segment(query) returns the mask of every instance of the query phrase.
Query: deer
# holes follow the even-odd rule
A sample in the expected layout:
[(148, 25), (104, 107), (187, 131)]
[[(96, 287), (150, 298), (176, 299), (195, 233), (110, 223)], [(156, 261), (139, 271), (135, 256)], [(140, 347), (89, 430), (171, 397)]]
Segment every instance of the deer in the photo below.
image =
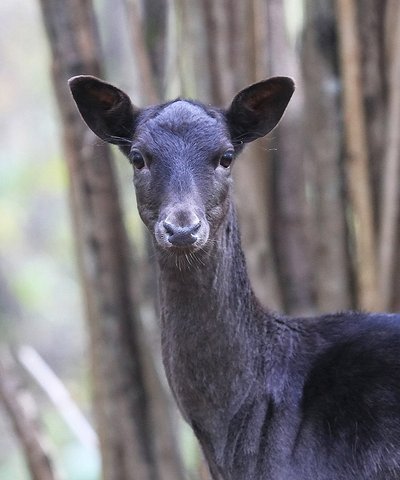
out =
[(295, 89), (293, 80), (286, 77), (273, 77), (248, 86), (236, 95), (228, 108), (212, 107), (200, 102), (181, 98), (161, 104), (140, 108), (134, 105), (127, 94), (113, 85), (91, 76), (81, 75), (69, 80), (72, 95), (85, 123), (103, 141), (119, 146), (132, 165), (138, 211), (153, 240), (158, 265), (162, 357), (170, 389), (181, 413), (198, 439), (214, 480), (394, 480), (400, 478), (400, 314), (351, 312), (305, 317), (291, 317), (262, 308), (253, 292), (246, 268), (233, 196), (232, 170), (246, 144), (266, 135), (280, 122)]

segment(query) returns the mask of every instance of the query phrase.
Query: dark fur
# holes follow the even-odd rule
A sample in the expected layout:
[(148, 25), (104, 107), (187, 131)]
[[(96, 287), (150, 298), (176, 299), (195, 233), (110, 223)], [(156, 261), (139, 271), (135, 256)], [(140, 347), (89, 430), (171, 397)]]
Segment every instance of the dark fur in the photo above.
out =
[[(79, 108), (90, 127), (105, 140), (124, 138), (123, 150), (127, 153), (139, 150), (146, 157), (146, 167), (134, 173), (140, 215), (154, 237), (159, 264), (162, 319), (162, 350), (168, 380), (180, 410), (200, 441), (215, 480), (390, 480), (400, 479), (400, 315), (347, 313), (311, 318), (287, 318), (264, 311), (255, 299), (248, 279), (231, 193), (230, 169), (224, 169), (218, 162), (223, 152), (232, 147), (239, 151), (242, 144), (264, 135), (278, 122), (293, 91), (292, 82), (282, 79), (262, 82), (241, 92), (226, 112), (182, 100), (142, 110), (126, 104), (128, 100), (110, 85), (81, 76), (70, 83)], [(194, 219), (202, 222), (195, 243), (183, 249), (170, 244), (164, 226), (165, 218), (184, 229)], [(104, 106), (104, 100), (115, 98), (119, 99)]]

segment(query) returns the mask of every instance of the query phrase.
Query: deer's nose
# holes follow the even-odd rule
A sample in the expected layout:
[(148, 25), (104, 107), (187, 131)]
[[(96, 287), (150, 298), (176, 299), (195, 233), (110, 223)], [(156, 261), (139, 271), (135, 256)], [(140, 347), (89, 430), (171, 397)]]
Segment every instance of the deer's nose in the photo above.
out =
[(196, 242), (197, 238), (198, 238), (196, 234), (199, 230), (201, 225), (200, 219), (196, 218), (196, 221), (190, 224), (186, 225), (177, 225), (169, 221), (164, 221), (163, 224), (165, 231), (168, 236), (168, 241), (172, 244), (176, 246), (182, 246), (191, 245)]

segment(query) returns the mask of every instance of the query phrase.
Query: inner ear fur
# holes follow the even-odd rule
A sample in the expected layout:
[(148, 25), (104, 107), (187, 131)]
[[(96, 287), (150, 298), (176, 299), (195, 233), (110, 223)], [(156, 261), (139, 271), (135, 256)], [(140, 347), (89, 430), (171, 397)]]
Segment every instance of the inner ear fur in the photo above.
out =
[(126, 93), (114, 86), (95, 77), (86, 75), (70, 78), (69, 83), (72, 95), (83, 118), (90, 129), (99, 137), (103, 140), (109, 143), (120, 145), (126, 144), (132, 138), (134, 125), (140, 110), (133, 106), (130, 99)]
[(272, 130), (277, 125), (283, 114), (293, 94), (295, 88), (293, 80), (287, 77), (272, 77), (272, 78), (256, 83), (239, 92), (234, 98), (229, 108), (226, 112), (226, 116), (229, 128), (234, 142), (247, 143), (264, 136)]

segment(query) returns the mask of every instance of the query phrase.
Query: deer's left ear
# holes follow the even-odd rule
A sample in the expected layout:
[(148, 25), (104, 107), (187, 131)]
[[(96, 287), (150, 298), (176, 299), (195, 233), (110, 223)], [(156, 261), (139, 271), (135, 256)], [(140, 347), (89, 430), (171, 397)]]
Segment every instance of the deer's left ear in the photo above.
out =
[(231, 135), (233, 140), (239, 141), (247, 143), (264, 136), (268, 133), (277, 125), (283, 114), (294, 91), (294, 83), (292, 79), (287, 77), (274, 77), (252, 85), (239, 92), (234, 98), (229, 108), (226, 112), (226, 116)]
[(104, 141), (122, 146), (127, 141), (131, 140), (135, 123), (140, 110), (133, 106), (128, 96), (121, 90), (95, 77), (86, 75), (70, 78), (69, 84), (73, 97), (84, 120), (91, 130)]

